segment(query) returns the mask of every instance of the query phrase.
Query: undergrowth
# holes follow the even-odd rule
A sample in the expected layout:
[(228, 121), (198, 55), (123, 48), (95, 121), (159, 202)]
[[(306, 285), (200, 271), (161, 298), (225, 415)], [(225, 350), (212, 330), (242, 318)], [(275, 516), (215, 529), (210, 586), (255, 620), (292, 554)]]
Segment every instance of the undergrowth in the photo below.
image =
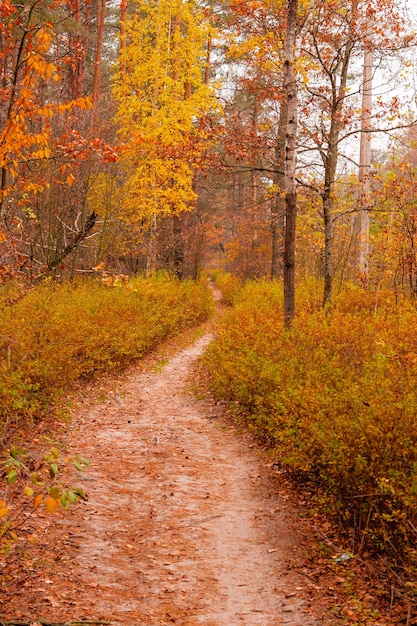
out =
[(204, 284), (188, 281), (180, 282), (165, 275), (159, 275), (149, 279), (138, 278), (108, 287), (97, 281), (85, 281), (74, 284), (57, 284), (49, 281), (24, 294), (16, 287), (1, 287), (0, 299), (0, 440), (9, 424), (17, 425), (21, 420), (37, 418), (45, 412), (59, 396), (77, 380), (90, 379), (100, 374), (113, 371), (130, 362), (144, 356), (168, 336), (199, 323), (208, 317), (212, 310), (211, 296)]
[(222, 303), (228, 306), (232, 305), (239, 292), (242, 287), (242, 280), (230, 273), (220, 269), (216, 269), (209, 272), (210, 277), (222, 293)]
[(162, 274), (149, 279), (139, 278), (127, 282), (107, 281), (107, 285), (97, 281), (85, 281), (74, 284), (59, 284), (47, 282), (28, 291), (15, 284), (3, 285), (0, 290), (0, 441), (4, 458), (0, 462), (0, 474), (4, 479), (4, 489), (0, 496), (0, 556), (14, 552), (17, 545), (27, 545), (31, 540), (20, 529), (42, 503), (42, 509), (52, 514), (59, 507), (66, 508), (87, 497), (82, 488), (68, 485), (66, 477), (71, 465), (81, 472), (88, 463), (88, 458), (66, 456), (61, 443), (50, 440), (52, 447), (42, 452), (13, 447), (8, 451), (4, 448), (30, 425), (35, 433), (40, 418), (52, 409), (57, 413), (57, 401), (77, 380), (92, 379), (101, 374), (116, 370), (148, 353), (166, 338), (206, 320), (213, 310), (212, 296), (204, 283), (180, 282)]
[(405, 570), (410, 591), (417, 593), (414, 565), (417, 547), (417, 310), (411, 301), (397, 303), (391, 293), (373, 293), (354, 286), (347, 286), (335, 300), (331, 308), (321, 309), (318, 293), (314, 285), (305, 285), (299, 289), (298, 314), (290, 331), (283, 328), (282, 289), (276, 283), (248, 283), (235, 300), (235, 307), (224, 315), (217, 327), (216, 338), (203, 358), (210, 372), (211, 382), (217, 397), (237, 402), (243, 410), (250, 428), (273, 449), (275, 458), (316, 485), (317, 499), (325, 510), (337, 516), (356, 539), (353, 549), (369, 549)]

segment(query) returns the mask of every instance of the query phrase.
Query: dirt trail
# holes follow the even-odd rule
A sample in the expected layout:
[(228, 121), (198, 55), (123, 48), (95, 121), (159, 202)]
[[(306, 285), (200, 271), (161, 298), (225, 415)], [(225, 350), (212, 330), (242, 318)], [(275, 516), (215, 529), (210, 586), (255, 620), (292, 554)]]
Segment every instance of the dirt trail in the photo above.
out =
[[(301, 584), (286, 569), (294, 540), (288, 532), (285, 503), (262, 489), (262, 476), (258, 461), (254, 454), (241, 449), (239, 442), (232, 434), (216, 427), (216, 420), (206, 411), (213, 408), (186, 393), (184, 387), (192, 364), (211, 339), (205, 336), (171, 360), (160, 373), (144, 374), (129, 380), (122, 396), (115, 393), (113, 406), (93, 411), (88, 421), (99, 427), (92, 448), (84, 452), (93, 460), (95, 484), (90, 504), (98, 512), (89, 519), (79, 559), (86, 580), (97, 584), (100, 590), (95, 599), (96, 613), (121, 624), (160, 624), (169, 621), (180, 624), (234, 625), (238, 624), (271, 626), (277, 624), (305, 625), (309, 623), (301, 598), (292, 595)], [(84, 436), (92, 436), (88, 429)]]
[[(31, 584), (18, 601), (23, 617), (67, 620), (77, 618), (106, 620), (115, 625), (144, 626), (171, 624), (219, 626), (313, 626), (318, 623), (311, 614), (305, 580), (295, 570), (299, 560), (299, 540), (294, 531), (294, 514), (286, 498), (276, 493), (258, 454), (224, 424), (220, 408), (207, 399), (198, 400), (187, 391), (193, 364), (212, 338), (208, 333), (153, 372), (132, 371), (112, 392), (104, 388), (102, 400), (79, 409), (71, 425), (71, 437), (74, 447), (91, 460), (91, 467), (77, 478), (91, 496), (83, 509), (49, 520), (50, 532), (57, 534), (66, 552), (57, 558), (53, 570), (47, 569), (48, 580), (39, 575), (38, 590)], [(43, 538), (44, 546), (52, 544), (45, 527)]]

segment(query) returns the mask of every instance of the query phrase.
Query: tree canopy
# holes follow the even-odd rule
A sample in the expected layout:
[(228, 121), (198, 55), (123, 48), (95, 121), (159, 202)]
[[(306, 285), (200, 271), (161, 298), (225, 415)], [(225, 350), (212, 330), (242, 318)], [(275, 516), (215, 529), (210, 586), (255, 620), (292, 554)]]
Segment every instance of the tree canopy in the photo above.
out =
[[(195, 275), (205, 265), (219, 265), (243, 277), (281, 277), (286, 264), (295, 265), (294, 280), (309, 272), (325, 279), (324, 301), (331, 300), (334, 281), (349, 279), (398, 285), (399, 272), (403, 288), (409, 291), (410, 239), (404, 220), (410, 210), (387, 200), (388, 187), (379, 181), (400, 177), (404, 198), (406, 181), (397, 169), (408, 166), (412, 183), (415, 111), (410, 89), (415, 35), (410, 17), (396, 0), (298, 2), (293, 40), (288, 39), (288, 17), (291, 5), (283, 2), (224, 2), (123, 0), (119, 5), (101, 0), (29, 0), (19, 4), (6, 0), (1, 4), (0, 39), (0, 171), (1, 238), (0, 261), (3, 276), (17, 273), (32, 279), (51, 274), (94, 273), (96, 267), (133, 272), (183, 265), (185, 275)], [(283, 257), (286, 233), (285, 199), (290, 176), (294, 182), (297, 231), (293, 230), (294, 263)], [(366, 135), (369, 152), (366, 199), (361, 191), (360, 138)], [(293, 55), (294, 97), (289, 94), (285, 74), (290, 51)], [(385, 245), (386, 224), (396, 225), (397, 247)], [(295, 105), (297, 131), (291, 135), (288, 114), (289, 97)], [(359, 228), (356, 215), (370, 217), (369, 235)], [(359, 261), (363, 236), (369, 238), (365, 260)], [(290, 137), (294, 141), (292, 173), (287, 155)], [(366, 80), (363, 70), (365, 52), (371, 69)], [(368, 103), (361, 97), (367, 84)]]

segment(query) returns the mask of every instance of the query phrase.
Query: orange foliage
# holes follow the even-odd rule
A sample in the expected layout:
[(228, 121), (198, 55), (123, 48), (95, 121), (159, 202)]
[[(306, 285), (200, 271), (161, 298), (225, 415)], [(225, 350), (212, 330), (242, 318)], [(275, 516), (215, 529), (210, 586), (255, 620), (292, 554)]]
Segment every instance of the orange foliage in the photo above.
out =
[(214, 389), (218, 396), (238, 403), (251, 429), (274, 449), (276, 459), (309, 479), (316, 487), (318, 498), (328, 509), (336, 512), (347, 526), (354, 526), (356, 537), (361, 538), (356, 545), (384, 552), (411, 565), (417, 547), (414, 529), (417, 522), (417, 492), (415, 470), (417, 450), (417, 396), (415, 384), (417, 373), (417, 314), (414, 306), (406, 301), (397, 304), (392, 293), (349, 286), (337, 297), (331, 309), (321, 310), (317, 286), (310, 282), (299, 289), (299, 313), (291, 331), (284, 331), (282, 315), (282, 290), (277, 284), (249, 283), (240, 293), (234, 310), (224, 315), (217, 329), (216, 340), (209, 349), (205, 361), (210, 370)]

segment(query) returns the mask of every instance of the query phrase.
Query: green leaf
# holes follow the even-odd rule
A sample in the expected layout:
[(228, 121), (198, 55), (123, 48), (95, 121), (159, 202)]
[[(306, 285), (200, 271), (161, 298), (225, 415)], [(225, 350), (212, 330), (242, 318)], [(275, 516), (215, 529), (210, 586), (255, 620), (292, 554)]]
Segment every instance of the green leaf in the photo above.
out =
[(19, 448), (12, 448), (10, 451), (10, 456), (16, 459), (20, 456), (24, 454), (25, 454), (26, 450)]
[(60, 455), (60, 451), (55, 447), (51, 449), (51, 453), (54, 458), (57, 459), (58, 459)]
[(33, 472), (31, 475), (31, 480), (34, 485), (42, 485), (43, 483), (40, 474), (37, 472)]
[(66, 509), (68, 508), (69, 500), (69, 498), (66, 492), (63, 492), (60, 497), (60, 502), (63, 508)]
[(73, 460), (73, 465), (80, 471), (84, 471), (85, 467), (90, 465), (90, 462), (85, 458), (78, 455), (76, 455)]
[(13, 469), (8, 473), (7, 478), (7, 484), (10, 485), (11, 485), (16, 482), (16, 481), (18, 477), (17, 471), (14, 469)]
[(14, 467), (18, 468), (21, 466), (21, 462), (12, 457), (11, 456), (8, 460), (3, 462), (4, 466), (7, 467)]
[(72, 491), (74, 491), (74, 494), (80, 498), (85, 501), (87, 500), (87, 497), (84, 491), (85, 490), (83, 490), (79, 488), (76, 488)]
[(53, 478), (58, 474), (59, 470), (59, 468), (57, 464), (55, 463), (51, 463), (50, 465), (49, 472), (51, 477)]
[(77, 497), (73, 490), (72, 491), (71, 489), (67, 491), (67, 496), (69, 500), (72, 504), (76, 504), (77, 500)]
[(77, 470), (82, 471), (84, 471), (84, 466), (80, 463), (78, 459), (73, 459), (73, 464)]

